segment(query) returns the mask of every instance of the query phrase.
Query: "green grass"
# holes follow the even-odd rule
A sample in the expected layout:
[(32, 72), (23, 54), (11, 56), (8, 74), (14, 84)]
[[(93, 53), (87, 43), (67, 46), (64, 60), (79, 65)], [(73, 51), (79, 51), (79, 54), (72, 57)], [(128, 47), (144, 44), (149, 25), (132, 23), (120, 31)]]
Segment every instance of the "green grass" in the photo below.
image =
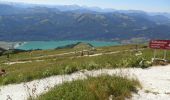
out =
[[(62, 54), (63, 53), (72, 52), (75, 50), (71, 49), (61, 49), (57, 50), (40, 50), (30, 51), (13, 54), (10, 54), (10, 59), (8, 60), (13, 61), (20, 61), (29, 60), (40, 59), (36, 57), (40, 57), (45, 56), (51, 55)], [(7, 59), (6, 55), (2, 55), (4, 56), (0, 56), (0, 62), (3, 62), (7, 60)], [(43, 57), (45, 58), (47, 57)]]
[[(140, 67), (139, 62), (143, 59), (141, 58), (145, 59), (150, 60), (153, 55), (153, 53), (151, 49), (146, 49), (141, 53), (144, 53), (140, 56), (135, 56), (135, 52), (125, 52), (122, 50), (126, 50), (134, 48), (134, 47), (135, 46), (132, 45), (128, 46), (124, 46), (108, 47), (98, 48), (98, 52), (107, 52), (112, 51), (112, 52), (121, 50), (122, 52), (115, 54), (111, 54), (98, 56), (92, 57), (76, 57), (73, 55), (62, 56), (58, 57), (44, 58), (41, 59), (45, 61), (38, 62), (34, 60), (31, 61), (34, 61), (30, 63), (18, 64), (10, 65), (6, 65), (2, 63), (0, 63), (0, 68), (5, 69), (7, 72), (6, 76), (0, 77), (0, 85), (4, 85), (14, 83), (26, 82), (31, 81), (35, 79), (39, 79), (47, 77), (54, 75), (68, 74), (81, 70), (85, 70), (83, 69), (89, 70), (107, 68), (107, 69), (112, 68), (121, 68)], [(46, 51), (48, 53), (45, 54), (59, 54), (64, 52), (68, 50), (55, 50), (57, 51)], [(19, 58), (22, 59), (21, 55), (23, 55), (26, 53), (21, 53), (17, 55), (21, 57)], [(18, 54), (14, 54), (12, 60), (15, 60), (16, 55)], [(163, 52), (158, 52), (158, 56), (161, 56)], [(168, 52), (168, 59), (170, 59), (170, 52)], [(39, 50), (40, 54), (45, 51), (40, 51)], [(26, 56), (25, 54), (24, 60)], [(36, 51), (34, 52), (38, 52), (39, 51)]]
[(7, 65), (3, 65), (2, 69), (3, 68), (7, 71), (7, 75), (4, 77), (0, 77), (0, 84), (3, 85), (9, 84), (12, 83), (17, 83), (30, 81), (36, 79), (38, 79), (54, 75), (67, 74), (68, 74), (81, 70), (85, 69), (89, 70), (107, 68), (120, 68), (135, 67), (138, 65), (140, 58), (138, 61), (135, 56), (131, 55), (128, 53), (122, 53), (124, 54), (119, 53), (117, 54), (105, 55), (93, 57), (89, 57), (73, 58), (59, 58), (46, 60), (42, 62), (36, 62), (21, 64)]
[[(36, 100), (108, 100), (110, 96), (113, 100), (125, 100), (125, 98), (130, 98), (132, 92), (137, 92), (136, 87), (140, 87), (140, 84), (135, 80), (129, 80), (125, 78), (113, 76), (100, 76), (98, 77), (89, 77), (89, 78), (84, 80), (80, 80), (74, 81), (69, 83), (69, 82), (63, 84), (59, 86), (57, 86), (50, 91), (42, 95), (35, 99)], [(112, 98), (111, 96), (112, 94)]]
[[(60, 54), (65, 53), (72, 52), (76, 51), (73, 49), (61, 49), (57, 50), (40, 50), (24, 52), (19, 53), (15, 54), (10, 54), (10, 59), (8, 60), (13, 61), (19, 61), (30, 60), (34, 60), (39, 59), (41, 58), (36, 58), (38, 57), (52, 55)], [(136, 47), (133, 45), (126, 45), (122, 46), (118, 46), (110, 47), (104, 47), (96, 48), (97, 50), (93, 53), (104, 53), (111, 52), (115, 51), (124, 50), (134, 49)], [(0, 62), (4, 62), (8, 59), (7, 58), (4, 54), (4, 56), (0, 56)], [(68, 56), (70, 57), (75, 55), (73, 54), (69, 55), (65, 55), (63, 56)], [(49, 57), (44, 57), (42, 58), (41, 59), (46, 59), (51, 58)], [(52, 58), (54, 58), (54, 57), (50, 57)]]

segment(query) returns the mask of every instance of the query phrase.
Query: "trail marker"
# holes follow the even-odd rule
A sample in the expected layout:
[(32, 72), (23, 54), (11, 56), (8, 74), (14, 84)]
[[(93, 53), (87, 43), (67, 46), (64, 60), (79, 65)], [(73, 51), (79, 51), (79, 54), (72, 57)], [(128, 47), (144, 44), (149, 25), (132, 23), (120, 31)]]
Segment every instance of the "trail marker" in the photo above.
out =
[(152, 59), (152, 63), (156, 58), (156, 51), (157, 49), (164, 50), (164, 55), (163, 60), (166, 61), (167, 51), (168, 50), (170, 50), (170, 40), (151, 40), (149, 44), (149, 47), (152, 49), (154, 49), (154, 57)]

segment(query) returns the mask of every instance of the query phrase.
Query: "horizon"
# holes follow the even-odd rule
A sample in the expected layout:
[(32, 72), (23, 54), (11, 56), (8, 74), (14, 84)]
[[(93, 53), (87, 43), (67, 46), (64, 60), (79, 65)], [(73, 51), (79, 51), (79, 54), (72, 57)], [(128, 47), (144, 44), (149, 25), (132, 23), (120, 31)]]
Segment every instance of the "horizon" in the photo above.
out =
[[(138, 2), (135, 0), (126, 0), (126, 2), (122, 0), (117, 1), (105, 0), (106, 1), (101, 0), (97, 2), (98, 1), (94, 1), (86, 0), (86, 3), (85, 0), (57, 0), (59, 1), (49, 0), (44, 1), (42, 0), (21, 0), (0, 0), (0, 3), (14, 3), (29, 4), (46, 5), (52, 6), (59, 5), (77, 5), (83, 7), (97, 7), (103, 9), (107, 9), (124, 10), (138, 10), (148, 12), (155, 12), (166, 13), (170, 13), (170, 9), (169, 4), (170, 6), (170, 1), (166, 0), (159, 0), (155, 1), (153, 0), (147, 1), (149, 0), (138, 1)], [(153, 4), (152, 5), (152, 6), (149, 5)], [(128, 1), (130, 2), (127, 2)]]

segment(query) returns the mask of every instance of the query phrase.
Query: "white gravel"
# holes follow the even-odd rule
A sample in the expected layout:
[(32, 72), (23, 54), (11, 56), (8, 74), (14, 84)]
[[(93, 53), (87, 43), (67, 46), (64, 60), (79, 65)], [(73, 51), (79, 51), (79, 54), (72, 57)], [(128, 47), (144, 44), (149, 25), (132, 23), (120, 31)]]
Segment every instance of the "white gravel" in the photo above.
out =
[(134, 72), (138, 79), (141, 83), (143, 87), (143, 89), (141, 90), (139, 90), (138, 94), (134, 94), (132, 100), (170, 100), (170, 65), (166, 66), (162, 66), (164, 67), (159, 66), (150, 68), (149, 69), (141, 70), (136, 70), (136, 72)]
[(29, 96), (35, 97), (43, 93), (48, 91), (49, 89), (54, 87), (55, 86), (63, 83), (63, 82), (75, 80), (80, 79), (84, 79), (88, 77), (86, 76), (98, 76), (102, 74), (117, 75), (128, 76), (126, 77), (133, 78), (137, 78), (141, 83), (143, 87), (141, 90), (139, 90), (138, 94), (133, 94), (132, 100), (170, 100), (170, 65), (161, 67), (163, 66), (152, 67), (148, 69), (133, 68), (127, 69), (106, 69), (89, 71), (79, 72), (74, 73), (70, 75), (61, 75), (53, 76), (48, 78), (37, 80), (31, 81), (31, 82), (16, 84), (9, 85), (0, 87), (0, 100), (26, 100)]

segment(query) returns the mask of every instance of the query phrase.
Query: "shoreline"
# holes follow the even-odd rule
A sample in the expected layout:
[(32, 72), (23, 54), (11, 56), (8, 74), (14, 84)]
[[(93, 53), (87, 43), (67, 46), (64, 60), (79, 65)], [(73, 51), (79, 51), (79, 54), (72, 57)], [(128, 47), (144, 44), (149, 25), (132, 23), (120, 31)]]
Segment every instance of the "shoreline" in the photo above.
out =
[[(121, 43), (116, 41), (114, 42), (115, 41), (110, 42), (104, 41), (90, 41), (80, 40), (76, 40), (70, 41), (72, 40), (68, 40), (66, 41), (32, 41), (20, 42), (16, 42), (14, 47), (15, 49), (30, 50), (42, 49), (43, 50), (54, 49), (56, 48), (65, 46), (73, 44), (80, 42), (88, 43), (94, 46), (95, 47), (102, 47), (113, 46), (122, 45)], [(29, 45), (24, 45), (27, 44)]]

